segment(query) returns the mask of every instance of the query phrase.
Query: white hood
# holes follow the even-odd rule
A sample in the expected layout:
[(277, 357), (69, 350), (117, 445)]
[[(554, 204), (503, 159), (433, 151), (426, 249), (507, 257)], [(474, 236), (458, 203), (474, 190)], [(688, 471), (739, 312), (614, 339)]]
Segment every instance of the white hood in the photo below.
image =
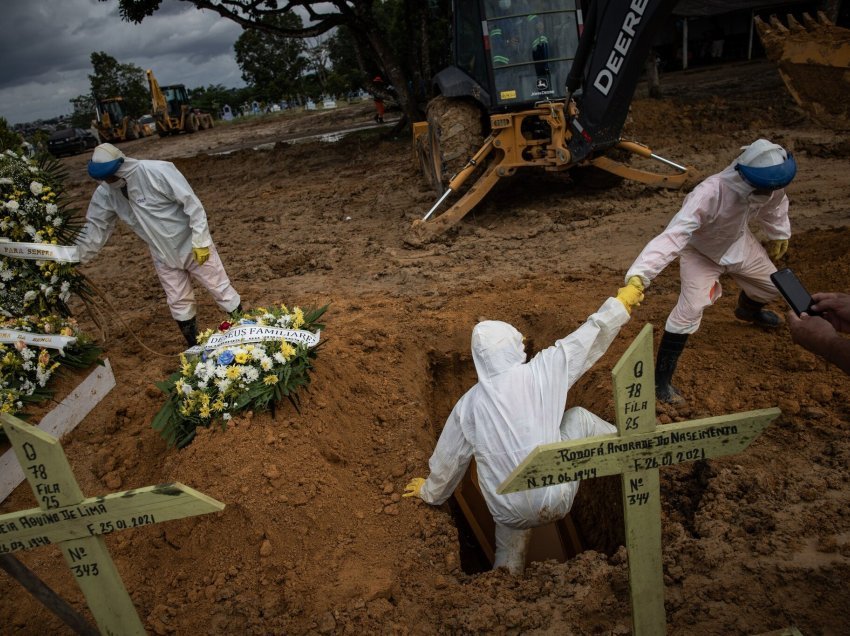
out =
[(509, 369), (525, 362), (526, 356), (523, 345), (523, 336), (518, 330), (508, 323), (497, 321), (482, 321), (473, 329), (471, 346), (473, 358), (479, 381), (488, 381)]

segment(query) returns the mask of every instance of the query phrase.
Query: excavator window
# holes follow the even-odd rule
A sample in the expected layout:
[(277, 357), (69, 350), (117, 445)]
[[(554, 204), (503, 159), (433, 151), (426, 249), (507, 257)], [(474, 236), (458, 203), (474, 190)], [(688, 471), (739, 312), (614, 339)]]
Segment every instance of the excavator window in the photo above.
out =
[(461, 1), (455, 4), (456, 27), (455, 32), (455, 55), (457, 66), (485, 87), (488, 83), (488, 67), (484, 40), (481, 35), (481, 16), (479, 10), (478, 3)]
[(165, 97), (168, 109), (169, 116), (173, 118), (180, 118), (183, 104), (188, 104), (188, 97), (184, 86), (178, 85), (160, 87)]
[(574, 0), (485, 0), (484, 7), (494, 89), (493, 94), (496, 106), (511, 106), (564, 97), (565, 82), (578, 46), (581, 16)]
[(101, 104), (103, 110), (108, 114), (111, 121), (116, 125), (120, 124), (124, 116), (124, 112), (120, 101), (108, 101)]

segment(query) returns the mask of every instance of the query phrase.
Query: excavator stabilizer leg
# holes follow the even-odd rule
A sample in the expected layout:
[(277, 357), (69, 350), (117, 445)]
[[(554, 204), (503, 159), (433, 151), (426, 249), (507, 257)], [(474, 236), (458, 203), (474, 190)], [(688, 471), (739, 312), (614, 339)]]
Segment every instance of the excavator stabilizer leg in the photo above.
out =
[(492, 161), (485, 171), (455, 203), (444, 213), (427, 222), (417, 219), (411, 228), (412, 236), (407, 239), (407, 243), (416, 246), (429, 242), (459, 222), (470, 210), (474, 208), (493, 187), (501, 177), (499, 167), (500, 161)]
[(662, 163), (676, 171), (672, 173), (658, 173), (637, 168), (614, 160), (606, 156), (597, 157), (588, 163), (593, 166), (624, 178), (652, 186), (673, 189), (678, 189), (696, 183), (700, 176), (695, 168), (691, 166), (682, 166), (654, 154), (650, 148), (638, 143), (627, 141), (621, 141), (616, 147), (644, 158)]

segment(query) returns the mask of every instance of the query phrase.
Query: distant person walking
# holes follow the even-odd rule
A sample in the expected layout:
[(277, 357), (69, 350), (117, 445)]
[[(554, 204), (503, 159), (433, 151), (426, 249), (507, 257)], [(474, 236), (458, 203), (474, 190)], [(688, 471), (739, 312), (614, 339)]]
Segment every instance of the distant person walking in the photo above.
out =
[(77, 242), (82, 263), (89, 262), (108, 241), (119, 217), (148, 245), (172, 315), (190, 347), (197, 344), (196, 307), (191, 278), (195, 278), (208, 290), (222, 310), (229, 313), (241, 311), (240, 297), (231, 284), (211, 238), (204, 208), (185, 178), (171, 162), (129, 159), (113, 145), (105, 143), (96, 147), (88, 164), (88, 174), (100, 183), (93, 195), (86, 214), (86, 224)]

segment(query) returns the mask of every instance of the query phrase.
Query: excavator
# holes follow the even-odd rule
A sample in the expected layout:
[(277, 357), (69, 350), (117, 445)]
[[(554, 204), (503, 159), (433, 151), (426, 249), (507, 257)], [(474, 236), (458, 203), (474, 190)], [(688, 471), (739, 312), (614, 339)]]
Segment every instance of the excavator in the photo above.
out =
[(138, 121), (129, 116), (124, 107), (124, 101), (122, 97), (114, 97), (97, 100), (95, 105), (96, 119), (92, 121), (92, 127), (96, 128), (100, 143), (111, 143), (137, 139), (142, 136), (141, 129)]
[(820, 124), (831, 128), (847, 130), (850, 126), (850, 29), (839, 27), (832, 23), (823, 12), (817, 12), (815, 19), (808, 13), (802, 13), (802, 25), (791, 13), (786, 16), (787, 27), (773, 14), (767, 23), (756, 15), (754, 22), (768, 58), (777, 64), (779, 73), (789, 92), (798, 105)]
[[(420, 167), (440, 198), (422, 219), (415, 220), (412, 238), (417, 242), (431, 240), (461, 220), (503, 178), (514, 175), (518, 168), (533, 167), (555, 172), (587, 167), (654, 186), (678, 188), (696, 179), (695, 170), (659, 156), (645, 145), (620, 138), (637, 83), (656, 33), (672, 11), (677, 0), (593, 0), (584, 12), (577, 0), (453, 0), (453, 64), (434, 77), (436, 97), (428, 103), (425, 122), (414, 123), (414, 148)], [(632, 167), (630, 157), (642, 157), (659, 172)], [(462, 194), (444, 213), (434, 214), (453, 193)]]
[(196, 131), (213, 127), (213, 119), (210, 114), (201, 112), (191, 107), (185, 86), (181, 84), (160, 87), (152, 71), (147, 69), (147, 75), (152, 101), (152, 114), (156, 121), (157, 132), (160, 137), (177, 134), (181, 132), (192, 133)]

